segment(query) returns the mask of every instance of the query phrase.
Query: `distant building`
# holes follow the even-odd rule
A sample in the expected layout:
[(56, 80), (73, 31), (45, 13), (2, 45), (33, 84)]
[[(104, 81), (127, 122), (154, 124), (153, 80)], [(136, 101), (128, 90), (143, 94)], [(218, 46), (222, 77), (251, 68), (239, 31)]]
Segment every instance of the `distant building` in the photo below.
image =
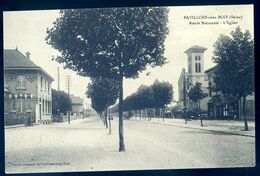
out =
[[(221, 91), (216, 91), (214, 87), (215, 87), (214, 79), (215, 75), (215, 71), (217, 66), (215, 66), (205, 71), (206, 79), (208, 83), (208, 112), (209, 118), (216, 119), (234, 119), (238, 118), (242, 108), (242, 99), (241, 97), (240, 106), (238, 100), (236, 100), (230, 96), (226, 95), (223, 95)], [(253, 119), (255, 116), (255, 99), (254, 92), (253, 94), (246, 97), (246, 115), (247, 115), (249, 119)]]
[[(184, 90), (185, 88), (184, 89), (185, 84), (184, 86), (184, 81), (187, 81), (187, 72), (186, 73), (184, 68), (182, 68), (182, 71), (179, 77), (178, 84), (178, 91), (179, 99), (177, 103), (178, 106), (184, 106), (183, 102), (184, 100)], [(187, 85), (186, 88), (187, 90)], [(186, 80), (184, 80), (185, 78)], [(186, 100), (187, 102), (187, 99)]]
[(24, 55), (17, 49), (4, 49), (4, 74), (5, 90), (4, 94), (5, 102), (5, 125), (25, 124), (38, 123), (46, 123), (51, 122), (52, 110), (52, 106), (51, 84), (54, 79), (44, 70), (40, 67), (33, 63), (30, 59), (30, 53), (28, 52)]
[(83, 100), (79, 97), (78, 97), (71, 95), (70, 98), (71, 98), (72, 108), (71, 115), (75, 117), (75, 118), (79, 118), (83, 117), (83, 111), (84, 113), (83, 108)]

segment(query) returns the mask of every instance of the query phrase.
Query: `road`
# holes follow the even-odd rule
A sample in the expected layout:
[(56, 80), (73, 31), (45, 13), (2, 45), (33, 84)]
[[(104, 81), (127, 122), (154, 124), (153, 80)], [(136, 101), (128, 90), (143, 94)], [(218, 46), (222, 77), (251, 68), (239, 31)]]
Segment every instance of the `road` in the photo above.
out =
[(255, 164), (255, 138), (236, 135), (231, 135), (220, 133), (186, 128), (155, 123), (142, 120), (124, 120), (124, 131), (126, 152), (118, 152), (118, 119), (112, 120), (112, 134), (108, 136), (108, 131), (97, 117), (91, 117), (87, 119), (79, 119), (71, 122), (71, 124), (63, 123), (48, 125), (39, 125), (31, 127), (25, 127), (5, 129), (6, 170), (8, 173), (23, 172), (61, 172), (76, 171), (131, 170), (164, 169), (195, 168), (243, 167), (253, 167)]

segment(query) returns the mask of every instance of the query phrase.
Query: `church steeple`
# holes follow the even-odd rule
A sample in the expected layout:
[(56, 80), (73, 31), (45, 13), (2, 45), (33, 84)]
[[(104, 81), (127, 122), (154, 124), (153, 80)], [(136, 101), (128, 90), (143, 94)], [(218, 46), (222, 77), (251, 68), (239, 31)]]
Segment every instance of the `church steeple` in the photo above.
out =
[(185, 51), (184, 53), (186, 53), (188, 57), (188, 72), (189, 82), (194, 85), (197, 82), (203, 83), (204, 81), (204, 51), (208, 49), (206, 48), (201, 46), (195, 45)]

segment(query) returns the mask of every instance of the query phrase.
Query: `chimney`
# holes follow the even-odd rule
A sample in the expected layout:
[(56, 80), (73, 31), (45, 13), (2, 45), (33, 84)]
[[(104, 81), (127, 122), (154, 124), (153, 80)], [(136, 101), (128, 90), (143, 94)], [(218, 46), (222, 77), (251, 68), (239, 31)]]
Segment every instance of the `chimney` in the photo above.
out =
[(28, 50), (26, 53), (26, 56), (29, 60), (30, 58), (30, 52)]

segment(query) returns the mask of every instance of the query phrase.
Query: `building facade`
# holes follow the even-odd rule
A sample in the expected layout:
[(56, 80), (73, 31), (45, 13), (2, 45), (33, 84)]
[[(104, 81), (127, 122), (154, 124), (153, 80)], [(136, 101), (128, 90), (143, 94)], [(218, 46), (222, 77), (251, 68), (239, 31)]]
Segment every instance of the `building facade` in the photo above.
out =
[(71, 113), (72, 117), (76, 119), (77, 118), (82, 118), (83, 116), (84, 111), (83, 106), (83, 100), (79, 97), (78, 97), (71, 95), (71, 97), (72, 109)]
[[(241, 114), (242, 110), (242, 103), (243, 99), (235, 99), (237, 98), (230, 96), (232, 95), (223, 95), (221, 91), (217, 91), (215, 88), (214, 77), (215, 79), (215, 71), (217, 66), (215, 66), (205, 71), (206, 79), (208, 83), (208, 114), (209, 118), (214, 119), (236, 119), (240, 118), (241, 120), (241, 116), (238, 114)], [(252, 95), (248, 95), (246, 98), (246, 114), (249, 119), (254, 119), (255, 115), (255, 98), (254, 93), (253, 91)]]
[(28, 52), (24, 55), (17, 49), (4, 49), (4, 68), (5, 94), (5, 124), (8, 125), (22, 124), (43, 123), (47, 123), (51, 122), (52, 112), (52, 103), (51, 86), (54, 79), (44, 70), (40, 67), (33, 63), (30, 59), (30, 53)]
[[(191, 101), (188, 97), (188, 93), (192, 87), (193, 86), (197, 83), (201, 83), (201, 87), (204, 93), (208, 92), (207, 87), (207, 81), (205, 80), (204, 69), (204, 52), (208, 49), (206, 48), (201, 46), (195, 45), (185, 51), (184, 53), (186, 53), (188, 62), (187, 68), (188, 68), (187, 72), (186, 73), (184, 68), (183, 68), (178, 81), (179, 97), (178, 106), (183, 106), (184, 93), (184, 89), (186, 89), (186, 103), (188, 108), (196, 105)], [(202, 111), (207, 111), (207, 98), (203, 98), (200, 102), (200, 107)]]

